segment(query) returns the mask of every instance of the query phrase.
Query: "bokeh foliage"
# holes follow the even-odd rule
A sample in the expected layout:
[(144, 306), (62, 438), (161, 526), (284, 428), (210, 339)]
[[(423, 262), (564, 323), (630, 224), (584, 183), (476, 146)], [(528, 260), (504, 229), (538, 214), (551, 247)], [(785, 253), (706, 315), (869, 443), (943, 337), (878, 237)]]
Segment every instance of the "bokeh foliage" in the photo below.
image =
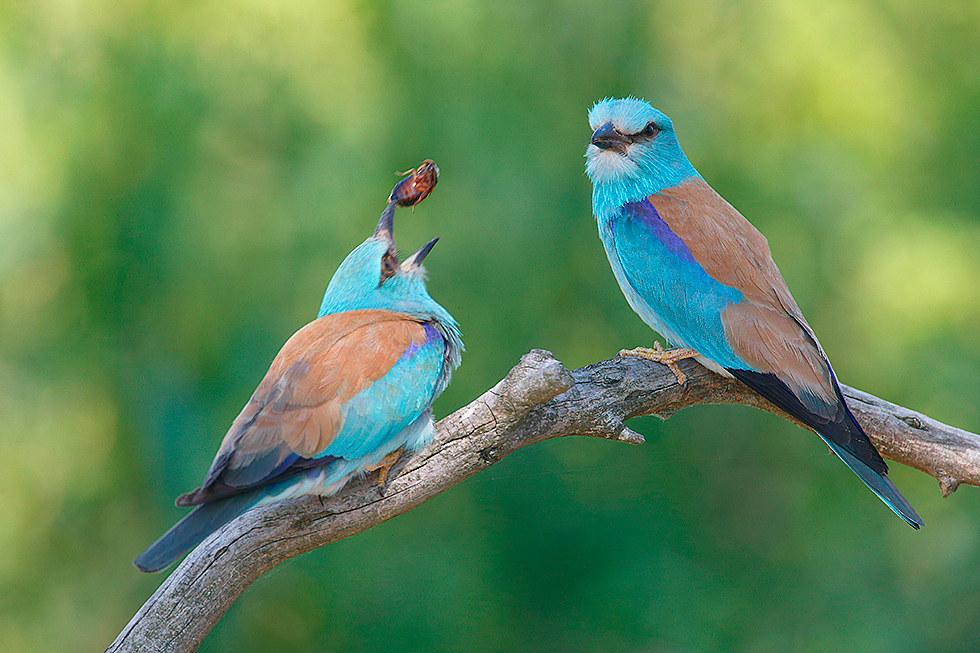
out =
[[(460, 320), (468, 348), (463, 365), (436, 409), (443, 416), (493, 384), (529, 347), (545, 347), (573, 368), (654, 339), (622, 299), (597, 240), (583, 164), (587, 109), (602, 96), (641, 95), (672, 116), (685, 149), (702, 174), (768, 236), (775, 258), (845, 382), (970, 430), (980, 430), (980, 8), (976, 2), (833, 0), (622, 2), (234, 0), (173, 1), (35, 0), (0, 4), (0, 507), (0, 650), (96, 650), (106, 646), (162, 579), (137, 573), (129, 561), (182, 514), (171, 500), (198, 483), (220, 438), (286, 337), (315, 315), (322, 290), (341, 258), (370, 233), (398, 171), (431, 156), (444, 171), (438, 190), (414, 213), (400, 212), (396, 232), (405, 252), (442, 235), (429, 260), (430, 291)], [(631, 425), (649, 437), (643, 448), (576, 438), (529, 448), (392, 523), (283, 565), (251, 588), (205, 642), (202, 651), (334, 650), (599, 651), (970, 651), (980, 649), (980, 493), (969, 487), (942, 501), (932, 478), (893, 464), (893, 477), (927, 522), (917, 534), (893, 516), (808, 433), (747, 407), (701, 407), (662, 423), (648, 418)]]

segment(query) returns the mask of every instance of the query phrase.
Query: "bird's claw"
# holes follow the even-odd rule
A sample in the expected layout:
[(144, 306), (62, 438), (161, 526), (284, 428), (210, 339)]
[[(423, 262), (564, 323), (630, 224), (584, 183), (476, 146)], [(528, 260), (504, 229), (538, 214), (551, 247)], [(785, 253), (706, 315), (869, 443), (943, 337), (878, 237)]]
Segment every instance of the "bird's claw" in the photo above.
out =
[(387, 487), (391, 470), (394, 465), (399, 459), (404, 450), (404, 446), (388, 454), (375, 466), (367, 468), (370, 471), (379, 470), (377, 484), (381, 493), (383, 496)]
[(685, 348), (676, 348), (665, 351), (659, 341), (655, 341), (653, 349), (641, 347), (630, 350), (621, 350), (617, 355), (637, 357), (658, 362), (666, 366), (674, 375), (679, 385), (686, 387), (688, 379), (685, 373), (679, 369), (677, 362), (684, 359), (698, 356), (698, 352)]

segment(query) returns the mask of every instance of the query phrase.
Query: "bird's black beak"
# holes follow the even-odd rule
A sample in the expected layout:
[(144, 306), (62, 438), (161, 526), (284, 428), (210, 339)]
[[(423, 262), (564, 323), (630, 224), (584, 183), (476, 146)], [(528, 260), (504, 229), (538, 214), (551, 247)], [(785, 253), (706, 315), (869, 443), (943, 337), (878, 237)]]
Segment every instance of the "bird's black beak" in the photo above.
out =
[(593, 134), (591, 140), (591, 144), (603, 150), (607, 150), (611, 149), (620, 153), (625, 153), (627, 147), (631, 141), (627, 136), (617, 131), (611, 122), (607, 122), (596, 129)]
[(438, 236), (424, 245), (417, 251), (407, 259), (406, 259), (402, 265), (403, 269), (417, 268), (417, 267), (421, 266), (422, 262), (439, 239)]
[(374, 237), (387, 239), (392, 246), (394, 245), (393, 230), (393, 224), (396, 205), (395, 201), (390, 201), (383, 212), (374, 233)]

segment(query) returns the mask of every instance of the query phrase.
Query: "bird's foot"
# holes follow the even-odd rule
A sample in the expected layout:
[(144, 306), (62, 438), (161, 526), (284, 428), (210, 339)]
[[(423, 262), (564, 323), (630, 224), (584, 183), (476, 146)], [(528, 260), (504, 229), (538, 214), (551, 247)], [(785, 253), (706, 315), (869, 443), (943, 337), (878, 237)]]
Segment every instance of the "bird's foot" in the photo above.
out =
[(376, 465), (366, 469), (369, 471), (379, 470), (379, 474), (377, 484), (383, 495), (387, 486), (391, 469), (401, 456), (404, 450), (404, 446), (388, 454)]
[(685, 348), (676, 348), (665, 351), (659, 341), (655, 341), (653, 349), (641, 347), (630, 350), (621, 350), (618, 355), (638, 357), (658, 362), (666, 366), (674, 375), (679, 385), (686, 386), (688, 380), (686, 376), (677, 365), (677, 361), (698, 356), (698, 352)]

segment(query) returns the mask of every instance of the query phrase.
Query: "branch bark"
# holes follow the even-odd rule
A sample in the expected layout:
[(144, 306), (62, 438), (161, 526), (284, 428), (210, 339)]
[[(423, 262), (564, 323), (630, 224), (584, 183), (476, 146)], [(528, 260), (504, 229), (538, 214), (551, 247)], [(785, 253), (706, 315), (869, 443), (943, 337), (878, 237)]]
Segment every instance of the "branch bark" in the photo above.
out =
[[(583, 435), (640, 444), (644, 438), (623, 424), (632, 417), (654, 414), (665, 420), (682, 408), (702, 404), (740, 404), (754, 406), (796, 421), (737, 381), (716, 375), (689, 359), (679, 364), (690, 380), (685, 388), (676, 384), (673, 374), (660, 364), (636, 358), (615, 358), (569, 372), (547, 351), (533, 350), (500, 382), (477, 399), (437, 423), (434, 443), (414, 456), (403, 456), (392, 471), (393, 479), (382, 495), (373, 475), (351, 482), (340, 494), (326, 500), (308, 496), (249, 511), (206, 540), (183, 560), (126, 626), (107, 651), (193, 651), (246, 588), (267, 571), (287, 559), (360, 532), (403, 513), (498, 462), (521, 447), (557, 437)], [(849, 406), (883, 456), (935, 476), (945, 497), (961, 483), (980, 485), (980, 437), (846, 386), (841, 386)]]

